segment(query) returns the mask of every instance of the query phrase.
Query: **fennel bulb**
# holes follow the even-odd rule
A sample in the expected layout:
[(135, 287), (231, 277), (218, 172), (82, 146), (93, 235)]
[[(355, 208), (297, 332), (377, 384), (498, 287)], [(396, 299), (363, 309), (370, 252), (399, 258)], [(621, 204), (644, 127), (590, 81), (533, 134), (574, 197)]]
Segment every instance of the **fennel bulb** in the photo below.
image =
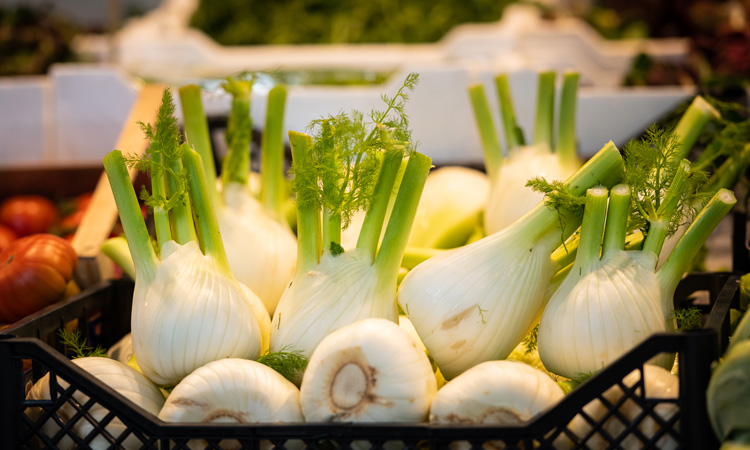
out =
[(490, 193), (487, 199), (484, 217), (484, 226), (486, 234), (492, 234), (506, 227), (524, 215), (543, 199), (544, 195), (526, 187), (527, 180), (536, 177), (559, 180), (566, 179), (582, 165), (576, 154), (575, 129), (575, 110), (579, 75), (576, 71), (564, 73), (559, 115), (559, 141), (556, 150), (553, 141), (555, 89), (555, 71), (539, 73), (536, 120), (533, 145), (526, 145), (521, 131), (516, 123), (507, 75), (501, 75), (495, 78), (500, 103), (503, 126), (507, 145), (508, 159), (503, 157), (482, 84), (469, 87), (469, 92), (483, 145), (486, 169), (491, 181)]
[(333, 332), (323, 339), (314, 351), (304, 374), (300, 391), (300, 401), (306, 422), (417, 422), (426, 420), (432, 399), (437, 391), (436, 381), (428, 358), (416, 344), (408, 333), (392, 321), (378, 318), (371, 318), (352, 323)]
[(526, 364), (515, 361), (486, 361), (471, 368), (446, 384), (436, 395), (430, 409), (430, 423), (475, 424), (490, 424), (504, 426), (520, 425), (532, 419), (542, 412), (558, 403), (564, 396), (562, 389), (545, 373)]
[(200, 156), (185, 145), (178, 147), (179, 137), (170, 92), (166, 89), (155, 131), (148, 127), (148, 135), (152, 138), (151, 160), (139, 163), (151, 166), (154, 195), (148, 199), (153, 208), (160, 258), (154, 251), (121, 153), (115, 150), (105, 157), (104, 163), (136, 269), (136, 275), (131, 324), (134, 351), (140, 368), (151, 380), (161, 385), (173, 385), (196, 368), (216, 359), (229, 357), (258, 358), (261, 348), (261, 333), (251, 303), (230, 271), (213, 208), (209, 199)]
[(490, 185), (488, 177), (478, 170), (456, 166), (446, 166), (432, 171), (427, 178), (409, 238), (408, 245), (418, 247), (454, 248), (465, 244), (474, 230), (480, 225), (480, 214), (486, 203)]
[(282, 128), (287, 88), (278, 85), (269, 91), (266, 125), (263, 135), (261, 154), (260, 200), (254, 196), (252, 186), (257, 177), (250, 170), (249, 150), (252, 130), (250, 115), (250, 99), (253, 82), (229, 79), (224, 87), (233, 97), (227, 132), (228, 153), (223, 162), (221, 183), (217, 183), (206, 118), (203, 112), (199, 87), (194, 85), (184, 86), (180, 90), (186, 133), (189, 141), (202, 156), (207, 183), (215, 188), (210, 189), (230, 267), (236, 278), (257, 294), (265, 305), (269, 316), (273, 314), (280, 297), (293, 274), (296, 262), (296, 239), (285, 219), (284, 202), (286, 195), (283, 167), (283, 153)]
[(230, 267), (237, 280), (248, 286), (263, 302), (266, 308), (266, 316), (271, 316), (286, 286), (293, 276), (296, 262), (296, 238), (287, 224), (281, 222), (266, 211), (262, 204), (253, 197), (246, 185), (232, 182), (225, 185), (222, 191), (224, 202), (218, 209), (217, 215)]
[[(270, 347), (271, 352), (298, 351), (308, 358), (320, 341), (331, 332), (357, 320), (376, 317), (397, 321), (396, 285), (399, 268), (424, 183), (431, 165), (430, 158), (416, 152), (410, 152), (407, 163), (403, 162), (405, 150), (410, 150), (408, 123), (403, 115), (403, 92), (388, 101), (388, 109), (382, 113), (373, 113), (374, 124), (365, 124), (362, 114), (340, 115), (314, 122), (312, 128), (318, 132), (314, 141), (311, 136), (290, 131), (298, 215), (298, 259), (295, 275), (282, 296), (273, 316)], [(341, 227), (355, 211), (362, 208), (367, 210), (355, 249), (344, 249), (341, 245)], [(406, 165), (381, 242), (381, 237), (395, 182), (402, 164)], [(417, 76), (410, 75), (403, 89), (413, 87)], [(388, 117), (390, 110), (400, 115), (398, 120)]]
[[(750, 379), (750, 314), (745, 310), (731, 336), (727, 350), (712, 373), (706, 393), (708, 415), (715, 434), (724, 444), (721, 448), (742, 448), (741, 445), (750, 442)], [(741, 280), (740, 291), (740, 306), (746, 306), (746, 294), (748, 275), (744, 275)]]
[[(601, 400), (597, 399), (584, 406), (583, 411), (590, 419), (598, 423), (604, 421), (602, 431), (608, 433), (606, 438), (599, 431), (580, 444), (588, 449), (595, 450), (612, 448), (609, 439), (619, 442), (619, 449), (642, 449), (644, 444), (637, 435), (627, 429), (627, 425), (635, 423), (638, 430), (646, 439), (650, 439), (667, 428), (661, 422), (674, 423), (673, 418), (680, 411), (675, 403), (658, 403), (644, 416), (646, 412), (631, 396), (623, 401), (624, 391), (618, 384), (604, 391), (603, 398), (611, 405), (620, 405), (617, 409), (617, 415), (612, 415), (611, 408)], [(643, 371), (635, 370), (622, 379), (622, 383), (625, 388), (631, 389), (642, 380), (642, 384), (635, 389), (632, 395), (642, 400), (675, 399), (679, 397), (679, 378), (664, 368), (649, 364), (643, 364)], [(586, 437), (592, 430), (590, 423), (580, 415), (576, 415), (568, 427), (579, 437)], [(679, 448), (679, 442), (668, 431), (656, 441), (656, 448), (667, 450)], [(678, 424), (671, 427), (677, 432)], [(627, 431), (627, 436), (621, 436)], [(660, 421), (653, 417), (658, 416)]]
[(609, 209), (607, 208), (608, 192), (606, 188), (595, 188), (588, 191), (578, 251), (572, 269), (549, 301), (541, 318), (538, 336), (539, 353), (544, 366), (552, 372), (571, 378), (598, 371), (655, 332), (674, 330), (673, 298), (675, 289), (684, 272), (702, 244), (736, 201), (731, 191), (720, 190), (697, 217), (660, 270), (656, 270), (657, 259), (674, 211), (678, 208), (680, 199), (686, 198), (685, 189), (690, 170), (690, 164), (685, 160), (679, 166), (659, 208), (642, 208), (652, 211), (647, 219), (652, 223), (641, 250), (624, 251), (631, 200), (631, 191), (628, 185), (616, 185), (609, 196)]
[(420, 349), (425, 352), (432, 366), (433, 372), (435, 372), (435, 376), (437, 384), (437, 388), (440, 389), (446, 382), (439, 369), (430, 355), (428, 351), (422, 342), (416, 330), (408, 317), (400, 314), (398, 320), (399, 327), (406, 331)]
[(551, 151), (546, 145), (525, 146), (516, 150), (504, 161), (497, 174), (497, 178), (492, 184), (486, 203), (484, 218), (484, 226), (487, 234), (491, 234), (503, 229), (508, 226), (526, 213), (535, 205), (543, 200), (544, 194), (535, 191), (525, 186), (528, 180), (538, 176), (548, 179), (559, 180), (567, 179), (578, 167), (561, 164), (559, 156)]
[[(255, 361), (231, 358), (214, 361), (199, 368), (186, 377), (174, 388), (158, 415), (159, 419), (169, 422), (204, 423), (234, 423), (238, 424), (303, 422), (299, 398), (299, 391), (296, 386), (273, 369)], [(209, 444), (206, 440), (194, 439), (187, 442), (188, 447), (196, 450), (208, 448)], [(240, 443), (232, 440), (223, 440), (218, 443), (222, 449), (241, 448)], [(273, 448), (270, 442), (261, 441), (261, 449)]]
[[(519, 221), (501, 231), (468, 245), (431, 258), (411, 270), (402, 281), (399, 291), (399, 303), (411, 320), (427, 348), (446, 379), (451, 379), (480, 362), (506, 358), (534, 326), (544, 304), (546, 287), (552, 276), (559, 269), (549, 256), (577, 226), (579, 220), (571, 215), (564, 222), (565, 230), (560, 229), (561, 222), (557, 212), (541, 203)], [(614, 144), (609, 143), (567, 181), (569, 192), (580, 193), (593, 184), (621, 175), (622, 159)]]
[[(251, 305), (259, 326), (261, 334), (261, 353), (265, 353), (268, 349), (270, 337), (271, 321), (266, 306), (256, 294), (248, 287), (244, 284), (240, 283), (241, 288)], [(135, 271), (130, 251), (125, 238), (119, 237), (108, 239), (107, 243), (107, 255), (118, 263), (131, 268), (131, 278), (135, 280)], [(133, 355), (131, 334), (128, 334), (109, 350), (108, 354), (112, 353), (111, 357), (125, 363), (130, 363), (130, 359)], [(104, 245), (102, 249), (104, 252)]]
[(750, 388), (750, 341), (746, 339), (735, 343), (728, 350), (712, 374), (706, 394), (708, 414), (715, 434), (722, 441), (740, 441), (744, 438), (746, 442), (750, 431)]
[(195, 370), (181, 381), (172, 391), (158, 414), (159, 419), (169, 422), (209, 423), (214, 422), (243, 423), (260, 423), (303, 422), (297, 387), (273, 369), (256, 361), (234, 358), (228, 358), (211, 362)]
[[(157, 415), (164, 404), (165, 400), (159, 389), (145, 375), (118, 361), (101, 357), (83, 357), (74, 359), (72, 363), (78, 366), (150, 414)], [(94, 426), (86, 417), (80, 416), (75, 423), (70, 423), (79, 412), (80, 406), (89, 402), (90, 398), (80, 391), (76, 391), (70, 399), (57, 409), (57, 415), (63, 424), (70, 427), (56, 444), (55, 448), (66, 450), (80, 447), (71, 436), (75, 435), (80, 439), (86, 439), (94, 430)], [(51, 400), (49, 373), (32, 385), (26, 400)], [(117, 439), (129, 428), (114, 416), (103, 428), (113, 439)], [(105, 405), (96, 402), (86, 413), (99, 424), (105, 421), (111, 412)], [(112, 444), (108, 437), (97, 432), (88, 443), (86, 448), (99, 449), (108, 449)], [(51, 416), (41, 425), (41, 431), (51, 439), (61, 430), (61, 426)], [(126, 449), (140, 449), (144, 442), (130, 433), (119, 445)], [(39, 420), (46, 412), (40, 407), (29, 407), (25, 412), (33, 421)], [(63, 380), (58, 378), (56, 398), (71, 386)]]

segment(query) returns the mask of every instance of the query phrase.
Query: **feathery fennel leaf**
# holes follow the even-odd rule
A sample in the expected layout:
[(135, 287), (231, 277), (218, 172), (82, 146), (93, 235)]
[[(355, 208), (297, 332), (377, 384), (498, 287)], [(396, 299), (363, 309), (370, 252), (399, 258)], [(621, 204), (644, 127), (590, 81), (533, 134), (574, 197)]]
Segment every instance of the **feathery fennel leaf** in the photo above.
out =
[(411, 131), (404, 110), (409, 91), (414, 89), (418, 81), (418, 74), (409, 74), (401, 87), (393, 97), (383, 95), (382, 99), (386, 105), (383, 111), (372, 110), (367, 121), (361, 112), (341, 113), (312, 121), (307, 130), (313, 137), (312, 161), (293, 161), (291, 172), (295, 177), (291, 187), (297, 196), (297, 203), (302, 206), (322, 205), (329, 214), (341, 216), (342, 228), (346, 228), (355, 212), (369, 209), (385, 151), (394, 147), (402, 148), (408, 153), (414, 152), (416, 146), (411, 140)]
[(168, 161), (176, 159), (181, 159), (183, 150), (181, 143), (182, 138), (176, 117), (174, 116), (175, 108), (173, 97), (169, 89), (164, 89), (162, 100), (157, 113), (157, 119), (155, 125), (138, 122), (146, 138), (150, 140), (150, 145), (143, 156), (123, 155), (126, 165), (148, 174), (153, 178), (163, 173), (174, 180), (178, 188), (177, 191), (168, 196), (151, 194), (143, 185), (139, 194), (145, 205), (151, 209), (158, 208), (168, 211), (179, 203), (185, 204), (188, 197), (187, 184), (187, 177), (185, 173), (178, 174), (169, 168)]
[[(650, 221), (659, 219), (656, 214), (670, 187), (678, 169), (679, 161), (675, 161), (675, 156), (679, 154), (679, 144), (675, 136), (669, 131), (653, 125), (646, 132), (643, 139), (630, 141), (624, 148), (625, 169), (624, 182), (631, 187), (633, 204), (629, 226), (630, 230), (640, 229), (647, 236)], [(694, 216), (697, 212), (695, 209), (701, 196), (710, 195), (699, 192), (699, 186), (707, 180), (706, 173), (691, 167), (686, 186), (689, 188), (682, 190), (677, 207), (670, 211), (667, 218), (669, 223), (668, 235), (674, 234), (685, 218)]]
[(74, 354), (73, 358), (90, 357), (107, 357), (106, 350), (99, 346), (93, 347), (86, 345), (85, 339), (83, 338), (80, 330), (76, 329), (72, 331), (64, 329), (60, 329), (58, 334), (66, 351), (70, 351)]
[(295, 351), (290, 352), (283, 348), (280, 352), (266, 353), (258, 358), (258, 362), (267, 366), (273, 369), (292, 382), (298, 381), (308, 365), (308, 359), (303, 356), (301, 352)]
[(686, 331), (700, 328), (702, 324), (702, 313), (700, 309), (694, 306), (686, 308), (678, 308), (674, 310), (673, 315), (674, 320), (676, 321), (677, 329), (681, 331)]

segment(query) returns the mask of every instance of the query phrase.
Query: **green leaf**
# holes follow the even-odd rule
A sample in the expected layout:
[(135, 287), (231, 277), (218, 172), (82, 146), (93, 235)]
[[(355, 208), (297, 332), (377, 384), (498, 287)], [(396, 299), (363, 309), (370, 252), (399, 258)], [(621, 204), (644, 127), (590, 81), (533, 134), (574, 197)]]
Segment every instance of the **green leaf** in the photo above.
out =
[(66, 353), (70, 351), (74, 354), (73, 359), (84, 357), (107, 357), (106, 350), (99, 346), (98, 345), (94, 348), (86, 345), (86, 341), (83, 337), (80, 330), (76, 329), (72, 331), (61, 328), (58, 332), (58, 335), (65, 349)]

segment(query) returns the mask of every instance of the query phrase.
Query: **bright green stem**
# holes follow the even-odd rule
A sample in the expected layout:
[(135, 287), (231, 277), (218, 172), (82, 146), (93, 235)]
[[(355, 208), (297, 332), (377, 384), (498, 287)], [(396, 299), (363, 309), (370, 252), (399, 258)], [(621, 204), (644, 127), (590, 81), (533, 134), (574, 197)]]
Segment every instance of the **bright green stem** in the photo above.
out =
[[(733, 192), (722, 188), (712, 198), (701, 212), (696, 217), (680, 239), (671, 253), (660, 269), (657, 274), (665, 292), (673, 293), (680, 279), (691, 263), (696, 255), (715, 228), (737, 202)], [(672, 301), (670, 295), (669, 302)]]
[(207, 121), (204, 111), (201, 96), (201, 90), (199, 86), (195, 85), (187, 85), (179, 88), (179, 93), (185, 131), (188, 143), (202, 158), (208, 192), (213, 200), (217, 202), (219, 198), (216, 183), (217, 175)]
[(448, 250), (429, 247), (424, 247), (406, 246), (401, 265), (403, 268), (412, 269), (421, 263), (434, 256), (436, 256), (446, 252)]
[[(151, 144), (151, 174), (152, 195), (157, 198), (168, 199), (166, 184), (166, 174), (164, 168), (165, 164), (163, 154), (157, 142)], [(155, 231), (157, 239), (158, 248), (161, 249), (164, 243), (172, 239), (169, 211), (161, 206), (154, 206), (153, 210)]]
[(711, 119), (715, 119), (720, 117), (720, 113), (701, 96), (696, 96), (676, 126), (672, 134), (677, 137), (677, 141), (680, 145), (679, 149), (673, 156), (673, 160), (680, 160), (686, 157), (690, 151), (705, 127)]
[(227, 91), (232, 94), (232, 104), (226, 132), (226, 137), (228, 145), (228, 153), (222, 164), (222, 182), (224, 186), (234, 181), (246, 186), (249, 177), (250, 169), (250, 144), (252, 136), (252, 124), (250, 116), (250, 104), (252, 88), (252, 83), (245, 81), (230, 80), (224, 86)]
[(200, 155), (192, 149), (187, 149), (183, 154), (183, 162), (187, 173), (190, 197), (193, 207), (193, 212), (200, 244), (204, 254), (214, 259), (220, 271), (229, 276), (232, 274), (226, 255), (214, 206), (208, 194), (203, 167)]
[[(175, 241), (182, 245), (192, 241), (197, 240), (197, 237), (193, 220), (191, 203), (189, 198), (184, 198), (184, 200), (176, 202), (170, 210), (170, 216), (172, 220), (172, 227)], [(183, 168), (182, 159), (175, 157), (170, 157), (166, 163), (171, 172), (176, 175), (183, 173)], [(177, 185), (174, 175), (167, 178), (167, 186), (169, 195), (172, 196), (184, 189)], [(190, 149), (187, 144), (182, 144), (182, 153), (186, 152)]]
[(549, 149), (553, 149), (554, 115), (555, 85), (555, 71), (548, 71), (539, 73), (537, 98), (536, 117), (533, 143), (536, 145), (543, 144), (547, 144)]
[(403, 150), (394, 148), (387, 151), (384, 156), (378, 179), (374, 189), (371, 205), (367, 211), (365, 217), (357, 242), (357, 248), (366, 249), (375, 256), (380, 239), (381, 234), (396, 181), (397, 176), (403, 162)]
[(334, 213), (325, 208), (323, 214), (324, 218), (322, 231), (324, 250), (329, 250), (332, 243), (340, 246), (341, 240), (342, 217), (340, 213)]
[(559, 158), (565, 165), (574, 166), (580, 164), (576, 152), (576, 112), (577, 92), (579, 80), (579, 72), (566, 72), (563, 77), (563, 81), (559, 117), (559, 126), (558, 131), (559, 135), (557, 151)]
[(573, 236), (568, 241), (561, 245), (551, 254), (551, 258), (559, 268), (566, 267), (574, 262), (577, 254), (578, 246), (580, 242), (578, 236)]
[[(298, 242), (296, 273), (305, 273), (318, 264), (321, 250), (321, 209), (319, 204), (300, 204), (298, 199), (297, 210), (297, 241)], [(299, 167), (298, 173), (311, 173), (312, 165), (311, 153), (313, 146), (312, 137), (306, 134), (293, 131), (288, 132), (294, 166)]]
[(675, 209), (679, 206), (679, 202), (684, 193), (688, 179), (688, 175), (690, 171), (690, 163), (686, 160), (682, 160), (670, 185), (670, 186), (656, 212), (654, 217), (649, 217), (649, 226), (648, 233), (644, 241), (643, 250), (647, 250), (652, 252), (656, 255), (660, 254), (662, 247), (667, 236), (670, 225), (670, 221), (673, 216)]
[(135, 268), (133, 261), (126, 238), (121, 236), (109, 238), (101, 245), (100, 250), (122, 269), (125, 274), (134, 280), (136, 275)]
[(285, 86), (279, 85), (271, 89), (268, 94), (266, 122), (262, 137), (261, 156), (261, 200), (267, 210), (273, 213), (278, 218), (282, 217), (284, 200), (286, 196), (283, 162), (284, 158), (283, 134), (283, 124), (287, 90)]
[(377, 272), (381, 276), (384, 283), (395, 283), (399, 269), (426, 179), (432, 164), (430, 158), (415, 151), (409, 158), (403, 178), (400, 184), (394, 205), (389, 218), (382, 244), (378, 252), (374, 263)]
[(495, 179), (498, 173), (503, 160), (502, 152), (496, 130), (493, 121), (483, 85), (479, 84), (469, 87), (469, 93), (484, 152), (485, 169), (491, 180)]
[(510, 153), (515, 149), (524, 144), (522, 137), (518, 135), (520, 131), (516, 121), (511, 91), (507, 74), (500, 74), (495, 79), (496, 89), (497, 89), (503, 127), (506, 140), (508, 153)]
[(115, 200), (118, 211), (134, 262), (137, 274), (143, 282), (150, 283), (155, 276), (159, 263), (158, 258), (152, 246), (149, 234), (129, 175), (121, 151), (115, 150), (105, 156), (103, 163)]
[(625, 242), (627, 230), (627, 223), (629, 215), (631, 198), (631, 191), (629, 186), (624, 184), (620, 184), (613, 187), (610, 194), (603, 244), (602, 249), (602, 254), (614, 249), (623, 250), (625, 247)]
[[(569, 192), (575, 195), (583, 195), (589, 187), (600, 185), (608, 188), (616, 184), (622, 179), (623, 167), (622, 157), (614, 144), (610, 141), (569, 178), (565, 182), (568, 186)], [(571, 217), (563, 221), (565, 229), (560, 232), (560, 216), (557, 210), (549, 208), (544, 202), (540, 202), (524, 216), (522, 220), (515, 222), (518, 226), (530, 228), (538, 231), (537, 239), (554, 232), (557, 236), (551, 235), (550, 246), (550, 253), (561, 245), (577, 228), (576, 223), (580, 223), (580, 219)]]
[(575, 261), (574, 267), (584, 268), (588, 267), (591, 263), (599, 260), (603, 234), (607, 212), (608, 190), (602, 187), (596, 187), (587, 190), (585, 207), (583, 217), (577, 254)]
[(719, 166), (709, 179), (707, 183), (700, 189), (705, 192), (710, 192), (722, 188), (731, 189), (738, 183), (750, 164), (750, 144), (746, 144), (741, 152), (730, 157)]

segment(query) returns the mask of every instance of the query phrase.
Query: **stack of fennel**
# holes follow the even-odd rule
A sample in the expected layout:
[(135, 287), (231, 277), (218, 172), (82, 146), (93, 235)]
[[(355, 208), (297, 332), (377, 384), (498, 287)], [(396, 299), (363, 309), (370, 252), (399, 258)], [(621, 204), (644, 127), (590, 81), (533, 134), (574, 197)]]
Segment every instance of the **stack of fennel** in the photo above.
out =
[[(402, 421), (519, 424), (558, 402), (565, 394), (544, 372), (505, 359), (535, 324), (551, 295), (567, 298), (582, 291), (579, 279), (605, 276), (618, 282), (630, 272), (650, 277), (652, 307), (662, 314), (660, 325), (666, 328), (671, 316), (660, 304), (669, 300), (686, 263), (734, 201), (730, 194), (721, 190), (698, 215), (677, 245), (674, 255), (655, 276), (653, 264), (670, 226), (664, 215), (693, 200), (680, 195), (691, 174), (682, 158), (662, 158), (670, 181), (647, 196), (628, 194), (634, 185), (618, 151), (611, 142), (563, 183), (551, 183), (542, 202), (509, 227), (467, 246), (444, 253), (415, 267), (402, 282), (397, 298), (438, 367), (451, 381), (438, 391), (433, 366), (417, 340), (397, 327), (396, 280), (431, 160), (414, 151), (402, 105), (417, 79), (410, 75), (401, 91), (387, 100), (386, 112), (373, 112), (368, 123), (359, 113), (333, 115), (312, 123), (312, 136), (290, 131), (298, 222), (296, 269), (275, 309), (270, 341), (272, 355), (302, 354), (310, 360), (308, 367), (293, 358), (290, 382), (256, 360), (261, 352), (260, 316), (267, 313), (255, 295), (235, 279), (222, 242), (215, 197), (203, 169), (207, 162), (190, 148), (202, 140), (186, 126), (189, 141), (182, 145), (171, 112), (168, 91), (155, 128), (146, 127), (151, 143), (149, 163), (133, 161), (151, 171), (153, 191), (149, 197), (156, 223), (157, 250), (152, 246), (120, 154), (114, 151), (104, 160), (131, 249), (136, 273), (133, 325), (134, 352), (140, 369), (156, 384), (176, 386), (157, 413), (162, 420), (197, 422)], [(624, 254), (627, 211), (631, 199), (649, 222), (639, 257)], [(573, 266), (551, 259), (552, 252), (584, 222)], [(366, 210), (355, 248), (344, 248), (341, 231), (358, 207)], [(685, 148), (684, 140), (656, 142), (656, 151)], [(594, 369), (573, 369), (573, 373), (600, 369), (607, 361), (596, 361)], [(540, 328), (540, 350), (545, 340), (544, 316)], [(603, 253), (598, 250), (605, 222)], [(230, 140), (242, 140), (236, 128)], [(242, 168), (245, 156), (236, 155)]]

